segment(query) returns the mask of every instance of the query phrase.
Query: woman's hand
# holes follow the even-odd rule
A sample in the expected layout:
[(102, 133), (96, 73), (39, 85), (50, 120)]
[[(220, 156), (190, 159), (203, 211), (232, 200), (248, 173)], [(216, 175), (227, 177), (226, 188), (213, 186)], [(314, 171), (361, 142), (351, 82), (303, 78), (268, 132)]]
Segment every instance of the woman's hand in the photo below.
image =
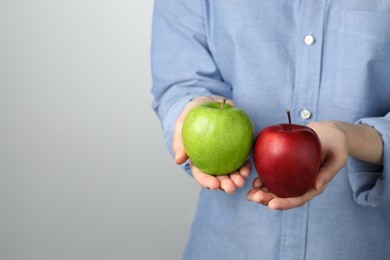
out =
[[(245, 181), (249, 176), (251, 172), (252, 167), (250, 161), (246, 161), (248, 162), (235, 172), (228, 175), (218, 176), (213, 176), (205, 173), (199, 170), (198, 168), (191, 164), (192, 172), (194, 179), (203, 187), (211, 190), (215, 190), (219, 189), (224, 191), (230, 194), (234, 193), (237, 189), (241, 188), (245, 185)], [(190, 110), (190, 109), (199, 104), (206, 102), (219, 102), (224, 98), (219, 96), (207, 96), (205, 97), (200, 97), (189, 102), (179, 117), (175, 125), (175, 128), (173, 144), (173, 150), (175, 154), (175, 160), (176, 164), (181, 164), (188, 160), (188, 156), (183, 145), (182, 138), (182, 130), (184, 119)], [(225, 102), (234, 105), (234, 104), (231, 100), (228, 100)]]
[(322, 163), (316, 178), (311, 189), (305, 194), (299, 197), (287, 198), (280, 198), (269, 192), (258, 177), (252, 183), (253, 188), (248, 192), (247, 197), (248, 201), (256, 202), (267, 206), (272, 209), (284, 210), (298, 207), (303, 205), (316, 196), (322, 193), (328, 184), (339, 171), (346, 165), (349, 154), (348, 139), (344, 127), (335, 121), (324, 121), (322, 122), (315, 122), (308, 125), (311, 128), (318, 134), (322, 148)]

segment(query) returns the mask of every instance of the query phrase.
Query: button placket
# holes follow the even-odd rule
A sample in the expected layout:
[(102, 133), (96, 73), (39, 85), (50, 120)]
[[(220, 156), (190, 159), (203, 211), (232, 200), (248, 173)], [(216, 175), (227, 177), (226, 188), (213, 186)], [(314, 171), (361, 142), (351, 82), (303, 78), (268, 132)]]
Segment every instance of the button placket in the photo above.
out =
[[(307, 124), (312, 120), (316, 120), (318, 116), (318, 103), (321, 79), (322, 54), (325, 17), (326, 13), (326, 1), (313, 1), (305, 0), (300, 3), (302, 3), (300, 27), (297, 33), (296, 43), (297, 45), (297, 57), (295, 71), (295, 77), (293, 97), (293, 106), (298, 124)], [(287, 229), (283, 234), (284, 238), (280, 248), (280, 259), (305, 259), (308, 229), (309, 203), (285, 216), (286, 220), (282, 225), (287, 226), (292, 222), (301, 224), (295, 230)]]
[(297, 53), (298, 57), (297, 61), (296, 76), (294, 92), (294, 102), (295, 114), (303, 124), (307, 123), (311, 120), (316, 120), (317, 116), (317, 110), (321, 76), (323, 33), (325, 18), (326, 1), (310, 2), (312, 1), (304, 1), (303, 3), (302, 26), (298, 32), (297, 45), (298, 43)]

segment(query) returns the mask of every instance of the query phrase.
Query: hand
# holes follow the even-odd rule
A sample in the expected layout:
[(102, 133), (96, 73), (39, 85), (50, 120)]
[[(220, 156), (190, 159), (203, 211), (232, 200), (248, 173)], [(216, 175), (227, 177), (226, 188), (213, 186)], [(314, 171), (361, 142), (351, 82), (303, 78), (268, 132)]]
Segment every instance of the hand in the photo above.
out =
[[(242, 188), (245, 184), (245, 180), (249, 177), (252, 167), (250, 161), (246, 161), (248, 162), (235, 172), (228, 175), (218, 176), (213, 176), (205, 173), (199, 170), (198, 168), (191, 164), (192, 173), (195, 180), (203, 187), (211, 190), (215, 190), (219, 189), (224, 191), (230, 194), (234, 193), (237, 189)], [(189, 102), (179, 117), (175, 125), (174, 137), (173, 144), (173, 150), (175, 154), (175, 160), (176, 164), (181, 164), (188, 160), (188, 156), (183, 145), (182, 138), (182, 128), (184, 120), (186, 116), (190, 109), (199, 104), (206, 102), (219, 102), (224, 98), (217, 96), (207, 96), (205, 97), (200, 97)], [(231, 100), (228, 100), (225, 102), (234, 105), (234, 104)]]
[(312, 188), (305, 194), (299, 197), (287, 198), (280, 198), (269, 192), (258, 177), (254, 180), (252, 185), (253, 189), (248, 192), (247, 197), (248, 201), (256, 202), (267, 206), (272, 209), (284, 210), (302, 206), (316, 196), (322, 193), (334, 176), (346, 165), (348, 158), (348, 152), (347, 134), (335, 121), (324, 121), (322, 122), (315, 122), (308, 125), (310, 127), (318, 134), (322, 148), (322, 163)]

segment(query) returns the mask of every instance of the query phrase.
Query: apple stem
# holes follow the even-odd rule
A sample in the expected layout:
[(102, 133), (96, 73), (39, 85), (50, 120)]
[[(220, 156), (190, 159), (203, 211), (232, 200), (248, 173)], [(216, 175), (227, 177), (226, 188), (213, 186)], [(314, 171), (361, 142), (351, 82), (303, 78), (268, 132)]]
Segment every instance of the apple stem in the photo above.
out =
[(287, 117), (288, 115), (289, 126), (289, 130), (292, 131), (292, 126), (291, 117), (290, 110), (288, 109), (286, 109)]
[(223, 98), (221, 106), (221, 110), (224, 110), (225, 104), (226, 102), (226, 98)]

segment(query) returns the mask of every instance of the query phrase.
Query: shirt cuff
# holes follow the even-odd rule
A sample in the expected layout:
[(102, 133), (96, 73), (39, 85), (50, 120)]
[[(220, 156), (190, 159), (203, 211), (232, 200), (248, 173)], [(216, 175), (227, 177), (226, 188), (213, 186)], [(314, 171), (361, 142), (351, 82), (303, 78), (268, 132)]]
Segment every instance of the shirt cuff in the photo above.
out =
[(362, 206), (375, 207), (390, 207), (390, 119), (390, 113), (383, 117), (362, 119), (356, 122), (358, 124), (368, 125), (375, 128), (381, 135), (384, 145), (384, 150), (383, 165), (376, 165), (364, 162), (358, 159), (351, 157), (348, 162), (348, 170), (349, 178), (353, 193), (354, 198), (357, 203)]

